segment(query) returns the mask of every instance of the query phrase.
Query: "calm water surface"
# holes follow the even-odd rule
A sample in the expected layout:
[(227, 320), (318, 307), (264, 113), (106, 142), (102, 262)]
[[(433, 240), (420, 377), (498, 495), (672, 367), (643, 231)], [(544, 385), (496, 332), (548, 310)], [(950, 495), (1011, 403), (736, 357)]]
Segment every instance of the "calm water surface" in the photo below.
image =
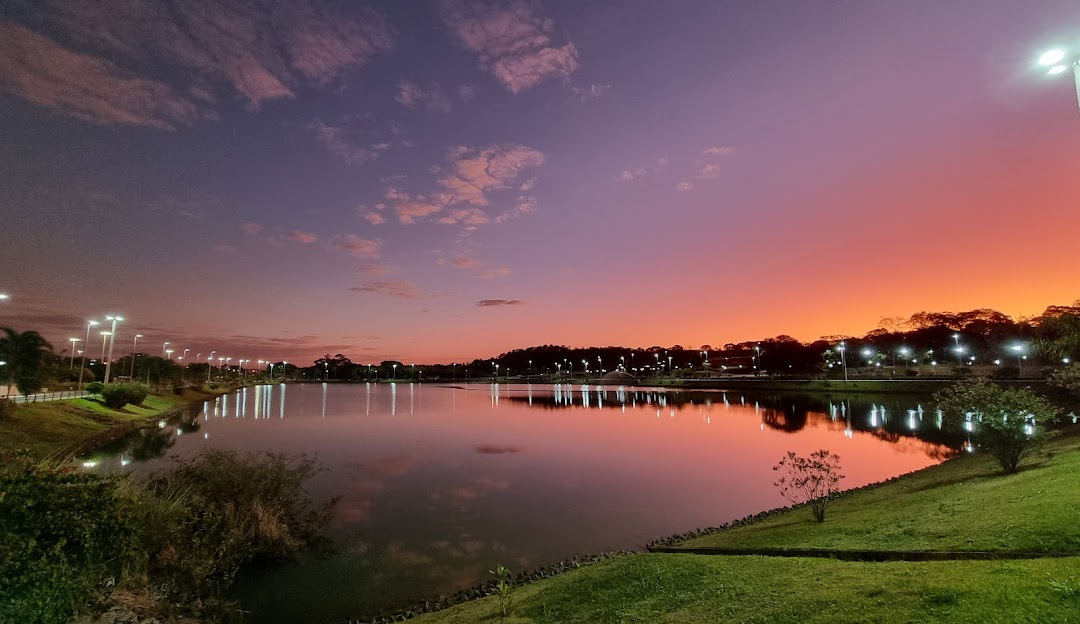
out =
[(941, 431), (936, 414), (916, 398), (877, 403), (861, 400), (818, 400), (773, 393), (695, 392), (556, 385), (303, 385), (251, 387), (208, 402), (186, 418), (145, 431), (88, 460), (89, 469), (146, 471), (162, 466), (168, 456), (190, 457), (211, 446), (244, 451), (265, 450), (316, 454), (324, 468), (311, 485), (317, 500), (341, 497), (330, 532), (338, 551), (333, 555), (246, 574), (239, 582), (239, 597), (258, 623), (337, 621), (453, 591), (486, 579), (488, 570), (501, 563), (516, 571), (545, 565), (571, 556), (614, 549), (638, 548), (651, 539), (732, 519), (784, 504), (772, 484), (776, 477), (771, 468), (789, 449), (804, 454), (824, 447), (841, 455), (846, 487), (854, 487), (937, 463), (964, 441)]

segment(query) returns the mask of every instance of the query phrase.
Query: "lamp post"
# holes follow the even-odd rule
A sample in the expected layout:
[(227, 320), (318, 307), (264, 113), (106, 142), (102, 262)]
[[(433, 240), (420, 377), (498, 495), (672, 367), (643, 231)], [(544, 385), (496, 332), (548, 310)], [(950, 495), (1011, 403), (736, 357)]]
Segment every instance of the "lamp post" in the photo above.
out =
[(163, 357), (167, 357), (167, 349), (171, 342), (167, 341), (166, 340), (163, 344)]
[(190, 350), (189, 348), (185, 348), (182, 354), (179, 359), (181, 360), (185, 360), (186, 359), (186, 355)]
[(129, 376), (133, 381), (135, 357), (138, 339), (144, 336), (141, 334), (136, 334), (134, 338), (133, 345), (130, 371)]
[(1080, 52), (1076, 51), (1068, 51), (1064, 49), (1053, 49), (1042, 54), (1037, 61), (1039, 65), (1047, 68), (1047, 74), (1052, 76), (1061, 74), (1066, 72), (1070, 65), (1073, 70), (1074, 84), (1077, 94), (1077, 98), (1078, 106), (1080, 106)]
[(81, 367), (78, 387), (80, 391), (82, 390), (83, 380), (83, 375), (85, 370), (86, 356), (86, 351), (89, 347), (89, 334), (92, 327), (98, 324), (98, 322), (90, 319), (87, 324), (86, 338), (84, 342), (85, 347), (83, 351), (83, 356), (81, 359)]
[(73, 369), (73, 363), (77, 346), (77, 343), (81, 340), (73, 337), (68, 339), (72, 344), (72, 348), (71, 357), (69, 364), (69, 370)]
[(1016, 352), (1017, 356), (1018, 366), (1018, 376), (1022, 376), (1022, 357), (1024, 349), (1024, 345), (1020, 344), (1016, 344), (1011, 347), (1012, 350)]
[(106, 347), (108, 340), (108, 336), (112, 333), (108, 331), (101, 331), (100, 334), (102, 337), (102, 349), (101, 360), (104, 361), (105, 357)]
[(393, 370), (392, 373), (392, 381), (396, 381), (396, 370), (397, 364), (395, 363), (391, 365)]
[(108, 355), (108, 359), (106, 363), (105, 376), (104, 383), (108, 384), (110, 382), (111, 374), (111, 368), (113, 352), (113, 347), (115, 340), (115, 336), (117, 332), (117, 323), (124, 321), (124, 317), (114, 316), (107, 316), (106, 319), (112, 321), (109, 343)]
[(211, 351), (208, 357), (207, 362), (208, 373), (207, 374), (207, 383), (209, 384), (210, 380), (212, 367), (212, 362), (216, 351)]
[(673, 381), (673, 356), (668, 356), (669, 372), (669, 381)]
[(846, 364), (846, 345), (842, 340), (837, 347), (837, 349), (840, 353), (842, 362), (845, 384), (848, 382), (848, 374)]

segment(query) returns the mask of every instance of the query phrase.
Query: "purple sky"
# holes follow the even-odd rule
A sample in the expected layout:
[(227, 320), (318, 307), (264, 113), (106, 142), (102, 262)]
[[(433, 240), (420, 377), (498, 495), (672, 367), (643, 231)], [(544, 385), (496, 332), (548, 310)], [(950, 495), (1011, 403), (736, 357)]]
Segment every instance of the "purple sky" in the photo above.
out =
[(787, 333), (802, 339), (870, 330), (881, 316), (988, 306), (1019, 316), (1080, 298), (1076, 169), (1080, 162), (1080, 116), (1069, 74), (1048, 78), (1033, 60), (1050, 45), (1080, 48), (1080, 3), (1073, 1), (803, 2), (394, 2), (372, 3), (297, 1), (6, 0), (0, 7), (0, 293), (0, 324), (41, 330), (61, 348), (67, 336), (83, 337), (86, 319), (122, 313), (121, 345), (138, 331), (149, 341), (242, 358), (306, 360), (339, 351), (360, 362), (391, 358), (421, 362), (473, 359), (532, 344), (714, 345)]

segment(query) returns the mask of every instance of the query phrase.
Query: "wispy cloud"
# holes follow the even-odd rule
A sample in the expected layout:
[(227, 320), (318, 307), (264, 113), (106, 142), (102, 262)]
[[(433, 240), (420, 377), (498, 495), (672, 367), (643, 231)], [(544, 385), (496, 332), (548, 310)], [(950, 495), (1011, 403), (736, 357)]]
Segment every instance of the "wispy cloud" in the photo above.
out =
[(316, 118), (306, 126), (330, 154), (340, 159), (348, 165), (360, 165), (368, 163), (376, 159), (384, 152), (391, 147), (391, 143), (384, 140), (365, 140), (370, 133), (366, 128), (359, 127), (356, 121), (344, 120), (335, 126), (324, 123), (320, 118)]
[(571, 87), (571, 91), (576, 98), (582, 102), (594, 101), (602, 97), (610, 88), (611, 84), (591, 84), (587, 87)]
[(703, 150), (695, 163), (693, 172), (676, 185), (676, 191), (690, 191), (694, 189), (699, 181), (717, 178), (721, 172), (721, 160), (734, 152), (734, 148), (726, 146), (713, 146)]
[(504, 299), (486, 299), (477, 301), (475, 305), (481, 307), (492, 307), (509, 306), (524, 305), (524, 302), (519, 300), (513, 299), (508, 300)]
[[(210, 116), (219, 88), (243, 98), (253, 110), (268, 100), (294, 97), (296, 87), (306, 83), (322, 87), (341, 80), (348, 71), (365, 64), (392, 45), (392, 29), (380, 14), (360, 8), (342, 12), (315, 0), (270, 0), (258, 3), (210, 0), (104, 0), (81, 2), (47, 0), (38, 6), (42, 24), (82, 49), (110, 57), (74, 53), (44, 35), (14, 24), (0, 23), (0, 86), (22, 98), (78, 118), (102, 125), (121, 124), (170, 129)], [(139, 75), (134, 71), (151, 65), (168, 69), (169, 83)]]
[(364, 283), (360, 286), (350, 288), (349, 290), (354, 292), (371, 293), (406, 299), (420, 299), (424, 296), (413, 282), (401, 280), (379, 280)]
[(254, 222), (248, 222), (240, 225), (241, 232), (246, 236), (257, 236), (261, 235), (263, 231), (263, 227), (261, 224)]
[(476, 55), (482, 68), (491, 73), (511, 92), (516, 94), (529, 89), (550, 78), (568, 79), (578, 66), (578, 53), (572, 41), (561, 45), (553, 44), (551, 35), (555, 29), (553, 21), (538, 15), (534, 4), (520, 0), (508, 3), (491, 4), (472, 0), (443, 0), (442, 9), (444, 22), (463, 47)]
[(452, 260), (452, 263), (455, 267), (465, 269), (471, 269), (480, 266), (480, 261), (474, 258), (468, 257), (459, 257)]
[(381, 248), (381, 242), (377, 240), (366, 239), (352, 234), (347, 234), (340, 237), (333, 242), (333, 247), (357, 257), (378, 258)]
[(304, 244), (310, 244), (315, 242), (318, 240), (318, 236), (313, 233), (302, 231), (292, 231), (285, 234), (285, 238), (293, 242)]
[(439, 85), (433, 84), (424, 87), (414, 82), (403, 79), (400, 83), (395, 99), (399, 103), (409, 108), (416, 108), (423, 107), (435, 112), (444, 113), (451, 112), (452, 104), (450, 99)]
[(668, 157), (660, 157), (652, 165), (637, 167), (633, 169), (625, 169), (613, 176), (613, 180), (624, 182), (630, 182), (641, 178), (653, 173), (658, 173), (663, 171), (667, 168), (668, 162)]
[(477, 276), (486, 279), (494, 279), (508, 276), (513, 273), (510, 268), (503, 266), (502, 266), (484, 270), (478, 273)]

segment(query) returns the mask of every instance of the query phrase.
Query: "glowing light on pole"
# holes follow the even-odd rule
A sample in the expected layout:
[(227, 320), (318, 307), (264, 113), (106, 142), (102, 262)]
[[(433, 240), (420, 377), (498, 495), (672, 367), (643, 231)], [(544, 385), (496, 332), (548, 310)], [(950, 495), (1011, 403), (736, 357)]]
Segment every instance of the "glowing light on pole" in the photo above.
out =
[(1052, 49), (1042, 54), (1037, 61), (1040, 66), (1047, 67), (1047, 74), (1052, 76), (1061, 74), (1066, 72), (1071, 65), (1073, 70), (1074, 82), (1074, 86), (1076, 90), (1078, 106), (1080, 106), (1080, 53), (1068, 51), (1064, 49)]
[(841, 355), (842, 364), (843, 368), (844, 378), (845, 383), (849, 382), (848, 381), (848, 374), (846, 364), (846, 346), (844, 342), (840, 342), (837, 348)]
[(1024, 350), (1024, 344), (1016, 344), (1011, 346), (1011, 349), (1016, 352), (1017, 356), (1018, 366), (1018, 375), (1022, 375), (1022, 358)]

